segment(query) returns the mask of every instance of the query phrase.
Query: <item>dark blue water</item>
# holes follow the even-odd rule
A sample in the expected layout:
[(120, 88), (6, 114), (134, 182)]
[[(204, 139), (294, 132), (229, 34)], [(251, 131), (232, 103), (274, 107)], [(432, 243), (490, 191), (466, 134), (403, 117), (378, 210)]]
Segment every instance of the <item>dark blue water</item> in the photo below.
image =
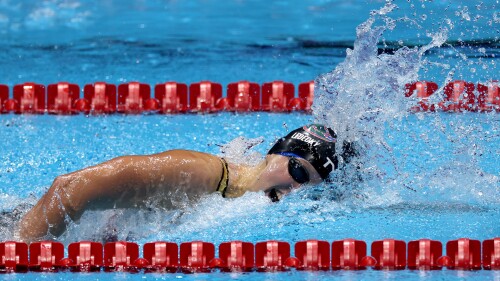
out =
[[(0, 69), (1, 82), (11, 85), (31, 81), (47, 84), (63, 80), (81, 84), (104, 80), (113, 83), (136, 80), (152, 83), (167, 80), (182, 81), (188, 83), (208, 79), (226, 84), (244, 79), (262, 82), (278, 79), (296, 83), (312, 80), (318, 75), (329, 71), (344, 58), (346, 48), (353, 46), (356, 26), (366, 20), (370, 11), (382, 7), (385, 1), (315, 1), (300, 2), (278, 1), (146, 1), (19, 1), (7, 0), (0, 3), (0, 60), (4, 66)], [(385, 33), (384, 40), (379, 44), (380, 52), (390, 52), (404, 45), (408, 46), (423, 45), (430, 41), (428, 35), (444, 28), (449, 30), (448, 42), (441, 48), (430, 51), (428, 55), (431, 62), (449, 65), (443, 68), (430, 64), (420, 71), (423, 78), (442, 82), (450, 70), (454, 70), (454, 77), (474, 81), (487, 81), (497, 75), (499, 9), (496, 1), (467, 2), (450, 0), (429, 2), (415, 1), (403, 2), (390, 14), (399, 27)]]

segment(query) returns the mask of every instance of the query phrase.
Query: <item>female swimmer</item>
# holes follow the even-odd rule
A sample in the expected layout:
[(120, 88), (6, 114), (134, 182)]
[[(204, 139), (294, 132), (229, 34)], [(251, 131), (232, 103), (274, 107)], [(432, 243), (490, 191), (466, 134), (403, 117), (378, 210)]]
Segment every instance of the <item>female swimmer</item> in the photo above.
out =
[(43, 239), (48, 233), (58, 237), (65, 231), (68, 217), (74, 221), (78, 220), (86, 210), (122, 208), (144, 208), (152, 200), (157, 200), (159, 205), (164, 208), (173, 208), (171, 201), (167, 199), (174, 194), (185, 194), (191, 201), (205, 194), (219, 192), (223, 197), (232, 198), (240, 196), (249, 191), (264, 191), (273, 201), (277, 201), (284, 195), (304, 184), (317, 184), (326, 179), (331, 171), (337, 168), (337, 158), (335, 154), (336, 135), (331, 129), (321, 125), (308, 125), (297, 129), (277, 141), (262, 162), (254, 166), (231, 163), (216, 156), (200, 152), (181, 150), (172, 150), (157, 154), (141, 156), (122, 156), (100, 164), (57, 177), (47, 192), (30, 211), (25, 214), (19, 225), (19, 237), (26, 242)]

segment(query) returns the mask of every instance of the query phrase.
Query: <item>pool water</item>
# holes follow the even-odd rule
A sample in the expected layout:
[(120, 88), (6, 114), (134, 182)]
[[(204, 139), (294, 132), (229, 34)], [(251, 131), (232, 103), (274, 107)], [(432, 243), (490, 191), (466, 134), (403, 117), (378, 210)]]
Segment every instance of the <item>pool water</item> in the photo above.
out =
[[(446, 241), (462, 237), (468, 237), (481, 240), (497, 237), (500, 230), (496, 221), (500, 214), (498, 206), (498, 178), (492, 174), (498, 162), (498, 154), (482, 158), (480, 165), (486, 174), (481, 176), (475, 171), (469, 171), (456, 180), (450, 172), (461, 167), (449, 167), (448, 171), (440, 173), (445, 159), (436, 159), (421, 167), (413, 165), (419, 159), (417, 155), (423, 144), (416, 143), (411, 137), (393, 133), (395, 155), (410, 154), (408, 158), (400, 156), (398, 165), (409, 168), (399, 172), (407, 175), (414, 184), (410, 185), (415, 191), (405, 188), (404, 183), (384, 182), (372, 190), (360, 192), (365, 196), (357, 199), (347, 195), (340, 196), (335, 187), (325, 186), (306, 188), (291, 195), (278, 204), (271, 204), (263, 194), (249, 193), (240, 198), (228, 200), (216, 195), (208, 196), (192, 206), (182, 201), (177, 202), (182, 211), (159, 211), (115, 210), (85, 213), (78, 224), (71, 225), (66, 234), (57, 239), (65, 244), (87, 239), (101, 241), (114, 235), (116, 239), (133, 241), (141, 244), (158, 240), (174, 241), (178, 243), (195, 240), (209, 241), (216, 244), (233, 240), (256, 242), (274, 239), (292, 243), (306, 239), (317, 239), (331, 241), (352, 237), (370, 243), (387, 237), (408, 241), (424, 238)], [(267, 151), (275, 139), (284, 133), (283, 119), (291, 129), (311, 121), (311, 116), (297, 113), (289, 114), (256, 113), (236, 115), (228, 112), (213, 115), (135, 116), (118, 115), (97, 117), (73, 116), (3, 116), (1, 126), (6, 140), (2, 147), (2, 209), (25, 208), (20, 203), (33, 204), (49, 186), (53, 177), (127, 153), (146, 154), (176, 148), (193, 149), (221, 155), (220, 147), (241, 136), (261, 142), (253, 152), (247, 153), (248, 161)], [(282, 274), (300, 279), (313, 279), (323, 276), (353, 279), (363, 278), (372, 279), (398, 279), (402, 276), (417, 278), (424, 276), (438, 279), (459, 277), (498, 278), (496, 271), (464, 272), (447, 270), (423, 273), (381, 272), (370, 270), (350, 273), (313, 273), (295, 272)], [(401, 126), (412, 124), (420, 135), (425, 134), (425, 121), (411, 114), (407, 120), (401, 120)], [(254, 273), (231, 276), (235, 278), (281, 278), (280, 275)], [(219, 273), (213, 275), (199, 274), (186, 276), (182, 278), (217, 279), (227, 275)], [(490, 116), (485, 115), (470, 115), (471, 122), (488, 123)], [(437, 155), (447, 155), (449, 147), (436, 145), (431, 151)], [(2, 241), (12, 236), (10, 228), (2, 226)], [(134, 278), (119, 273), (115, 275), (103, 273), (103, 278)], [(147, 278), (170, 278), (177, 275), (152, 275)], [(90, 275), (72, 274), (78, 278), (95, 278)], [(56, 278), (67, 279), (67, 274), (58, 274)], [(455, 119), (455, 115), (447, 114), (443, 118)], [(422, 173), (430, 178), (417, 180)], [(36, 274), (29, 273), (32, 278), (41, 278)], [(189, 128), (179, 129), (179, 123)], [(26, 173), (30, 177), (18, 177)]]
[[(46, 84), (61, 81), (83, 84), (101, 81), (117, 84), (134, 80), (154, 84), (168, 80), (190, 83), (208, 79), (224, 84), (245, 79), (260, 83), (276, 80), (298, 83), (316, 79), (318, 91), (313, 114), (295, 113), (286, 114), (257, 112), (245, 114), (223, 113), (200, 115), (122, 115), (97, 116), (0, 115), (0, 211), (0, 240), (12, 240), (17, 210), (23, 213), (45, 192), (56, 176), (126, 154), (148, 154), (176, 148), (197, 150), (224, 156), (235, 161), (254, 162), (265, 154), (277, 138), (306, 123), (321, 121), (335, 127), (341, 137), (357, 141), (362, 152), (356, 163), (359, 167), (336, 172), (332, 183), (303, 188), (274, 205), (261, 193), (247, 193), (243, 197), (229, 200), (210, 194), (194, 204), (172, 197), (179, 210), (113, 210), (87, 213), (58, 240), (66, 244), (81, 240), (102, 241), (108, 237), (143, 243), (158, 240), (180, 242), (199, 240), (215, 243), (234, 240), (256, 242), (274, 239), (292, 243), (310, 238), (331, 241), (350, 237), (370, 242), (388, 237), (408, 241), (423, 238), (446, 241), (464, 237), (482, 240), (500, 236), (500, 146), (499, 113), (409, 113), (408, 109), (415, 101), (402, 96), (405, 83), (417, 80), (432, 80), (442, 86), (449, 81), (461, 79), (475, 83), (498, 79), (498, 55), (499, 5), (495, 0), (466, 5), (460, 1), (407, 1), (396, 8), (383, 1), (309, 1), (301, 3), (253, 1), (26, 1), (22, 3), (7, 0), (0, 3), (1, 53), (0, 82), (10, 86), (28, 81)], [(168, 275), (90, 274), (25, 274), (26, 279), (139, 279), (187, 278), (192, 279), (280, 279), (311, 280), (334, 278), (351, 280), (408, 279), (500, 279), (498, 271), (405, 271), (393, 272), (368, 270), (353, 272), (297, 272), (277, 273)], [(442, 89), (434, 98), (442, 98)], [(360, 175), (362, 181), (352, 181)]]

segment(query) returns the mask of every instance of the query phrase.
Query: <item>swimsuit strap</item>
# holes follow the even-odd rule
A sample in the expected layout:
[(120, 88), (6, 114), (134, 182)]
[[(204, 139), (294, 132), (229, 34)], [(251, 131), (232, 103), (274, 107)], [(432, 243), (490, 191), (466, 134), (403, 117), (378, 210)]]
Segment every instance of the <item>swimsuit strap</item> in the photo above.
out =
[(222, 197), (225, 197), (225, 193), (227, 189), (229, 180), (229, 176), (228, 165), (225, 159), (221, 158), (220, 159), (222, 163), (222, 171), (221, 178), (218, 184), (216, 191), (221, 193)]

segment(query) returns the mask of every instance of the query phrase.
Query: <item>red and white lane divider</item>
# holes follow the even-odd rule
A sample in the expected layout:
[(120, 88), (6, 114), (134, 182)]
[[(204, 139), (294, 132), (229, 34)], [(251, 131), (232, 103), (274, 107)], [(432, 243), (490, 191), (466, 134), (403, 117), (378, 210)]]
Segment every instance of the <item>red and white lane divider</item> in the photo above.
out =
[(0, 85), (0, 112), (6, 113), (11, 112), (20, 114), (24, 113), (39, 114), (47, 113), (52, 114), (70, 114), (85, 113), (102, 114), (121, 113), (134, 114), (146, 112), (165, 113), (176, 113), (199, 112), (206, 113), (222, 111), (264, 111), (283, 112), (295, 110), (302, 111), (310, 111), (313, 98), (314, 81), (306, 82), (299, 85), (298, 97), (295, 97), (295, 86), (291, 83), (280, 81), (265, 83), (261, 86), (255, 82), (241, 81), (227, 85), (226, 97), (223, 97), (223, 89), (221, 84), (209, 81), (202, 81), (188, 85), (176, 82), (168, 82), (157, 84), (154, 88), (154, 96), (151, 98), (151, 86), (140, 82), (133, 82), (117, 85), (101, 82), (85, 85), (83, 89), (83, 97), (80, 97), (80, 87), (75, 84), (61, 82), (46, 86), (30, 82), (14, 86), (12, 98), (9, 98), (9, 88), (5, 85)]
[[(155, 85), (153, 97), (151, 94), (151, 86), (140, 82), (133, 82), (117, 85), (101, 82), (84, 85), (82, 98), (80, 94), (80, 86), (62, 81), (48, 86), (29, 82), (13, 86), (12, 96), (9, 96), (9, 86), (0, 85), (0, 113), (33, 114), (79, 114), (110, 114), (114, 113), (137, 114), (147, 112), (163, 114), (192, 113), (207, 113), (223, 111), (238, 112), (264, 111), (273, 112), (284, 112), (297, 111), (310, 112), (314, 96), (314, 81), (299, 83), (297, 96), (295, 92), (295, 85), (287, 82), (277, 81), (260, 84), (246, 81), (241, 81), (227, 84), (226, 93), (224, 97), (222, 84), (209, 81), (203, 81), (189, 85), (177, 82), (166, 82)], [(416, 104), (411, 111), (444, 111), (455, 112), (468, 111), (481, 112), (500, 111), (500, 95), (497, 81), (475, 84), (459, 80), (448, 83), (444, 88), (444, 99), (436, 104), (431, 104), (428, 99), (439, 88), (435, 82), (420, 81), (407, 85), (405, 95), (416, 99)]]
[(379, 270), (400, 270), (404, 269), (437, 270), (444, 268), (462, 270), (500, 270), (500, 237), (482, 241), (465, 238), (448, 241), (446, 245), (446, 255), (443, 255), (443, 247), (440, 241), (422, 239), (408, 242), (392, 239), (387, 239), (371, 242), (371, 256), (367, 256), (367, 243), (361, 240), (347, 239), (332, 242), (316, 240), (306, 240), (295, 243), (295, 257), (290, 256), (290, 243), (279, 241), (267, 241), (254, 243), (238, 241), (224, 242), (219, 245), (219, 256), (215, 258), (215, 244), (199, 241), (181, 243), (179, 247), (176, 243), (159, 241), (143, 244), (143, 256), (139, 258), (139, 247), (137, 243), (122, 241), (105, 243), (104, 247), (101, 243), (86, 241), (71, 243), (68, 247), (68, 256), (64, 258), (64, 247), (62, 243), (51, 241), (36, 242), (29, 245), (25, 243), (12, 241), (0, 243), (0, 272), (47, 272), (64, 271), (87, 272), (91, 271), (164, 272), (212, 272), (218, 270), (223, 272), (244, 271), (285, 271), (294, 268), (298, 270), (362, 270), (368, 268)]
[(458, 80), (448, 83), (444, 88), (444, 99), (436, 104), (429, 103), (429, 97), (435, 93), (439, 87), (435, 82), (425, 81), (420, 81), (406, 85), (406, 97), (417, 97), (417, 105), (412, 107), (412, 111), (436, 111), (438, 110), (452, 112), (461, 112), (465, 111), (482, 112), (489, 112), (493, 111), (500, 112), (500, 97), (498, 81), (491, 81), (487, 83), (479, 83), (476, 85), (472, 83)]

